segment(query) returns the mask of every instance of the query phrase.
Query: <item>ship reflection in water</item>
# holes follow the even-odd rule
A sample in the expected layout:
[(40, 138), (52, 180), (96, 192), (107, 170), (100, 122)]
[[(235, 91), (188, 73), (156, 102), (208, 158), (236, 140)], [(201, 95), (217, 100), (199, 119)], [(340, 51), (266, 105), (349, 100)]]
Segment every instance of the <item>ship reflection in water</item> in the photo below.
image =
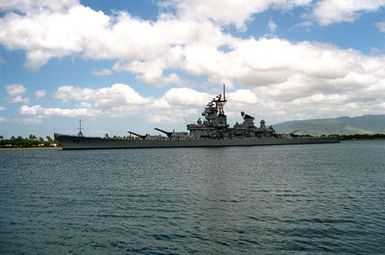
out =
[(338, 143), (340, 139), (332, 137), (300, 137), (293, 134), (277, 134), (272, 126), (267, 126), (264, 120), (260, 120), (260, 127), (254, 126), (254, 118), (248, 114), (241, 112), (243, 120), (242, 124), (236, 123), (232, 128), (227, 122), (227, 117), (224, 111), (224, 106), (227, 101), (225, 91), (225, 85), (223, 85), (223, 94), (220, 94), (211, 100), (206, 106), (202, 114), (204, 121), (200, 117), (195, 124), (188, 124), (187, 127), (188, 132), (169, 132), (158, 128), (154, 128), (167, 136), (155, 135), (141, 135), (131, 131), (128, 131), (131, 136), (126, 139), (113, 138), (85, 137), (81, 131), (81, 125), (78, 135), (74, 135), (54, 134), (55, 138), (59, 141), (63, 149), (109, 149), (132, 148), (156, 148), (179, 147), (210, 147), (233, 146), (281, 145), (290, 144)]

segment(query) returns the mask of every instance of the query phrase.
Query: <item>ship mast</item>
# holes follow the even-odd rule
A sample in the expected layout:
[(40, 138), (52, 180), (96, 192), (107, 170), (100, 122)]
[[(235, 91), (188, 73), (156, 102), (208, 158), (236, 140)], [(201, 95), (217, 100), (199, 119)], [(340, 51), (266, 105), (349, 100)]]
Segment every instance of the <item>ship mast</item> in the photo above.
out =
[(82, 124), (81, 126), (82, 121), (80, 118), (79, 123), (79, 131), (78, 135), (79, 137), (83, 137), (84, 136), (82, 132)]
[(217, 110), (219, 113), (220, 114), (224, 115), (224, 106), (227, 101), (226, 99), (225, 92), (225, 84), (223, 84), (223, 97), (222, 99), (222, 95), (216, 96), (218, 97), (214, 99), (214, 101), (216, 105)]

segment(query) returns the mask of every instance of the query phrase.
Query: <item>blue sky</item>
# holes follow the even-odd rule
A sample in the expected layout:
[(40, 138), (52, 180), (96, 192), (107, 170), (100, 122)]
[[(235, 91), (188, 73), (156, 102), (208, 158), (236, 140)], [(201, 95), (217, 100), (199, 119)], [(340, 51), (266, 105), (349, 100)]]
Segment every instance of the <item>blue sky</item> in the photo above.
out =
[(53, 132), (76, 133), (79, 118), (83, 120), (86, 135), (125, 135), (127, 130), (143, 133), (154, 133), (153, 128), (185, 130), (185, 125), (198, 119), (207, 101), (220, 92), (222, 82), (227, 84), (229, 101), (225, 108), (230, 122), (240, 121), (240, 111), (245, 111), (272, 124), (287, 120), (375, 114), (383, 114), (385, 109), (385, 1), (325, 0), (261, 0), (257, 1), (173, 0), (128, 0), (112, 1), (92, 0), (82, 1), (74, 0), (42, 1), (11, 0), (0, 3), (0, 133), (4, 136), (36, 134), (40, 136), (52, 136)]

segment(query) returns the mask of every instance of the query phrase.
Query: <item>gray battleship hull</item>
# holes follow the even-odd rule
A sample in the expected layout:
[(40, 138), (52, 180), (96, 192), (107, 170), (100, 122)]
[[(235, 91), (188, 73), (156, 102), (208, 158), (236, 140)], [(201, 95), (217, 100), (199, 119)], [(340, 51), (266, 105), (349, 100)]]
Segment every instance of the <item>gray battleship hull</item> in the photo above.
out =
[(147, 140), (100, 138), (98, 137), (82, 137), (76, 136), (55, 134), (55, 137), (61, 145), (63, 150), (75, 150), (98, 149), (119, 149), (142, 148), (163, 148), (186, 147), (215, 147), (238, 146), (253, 146), (276, 145), (314, 144), (331, 143), (338, 143), (341, 141), (337, 138), (311, 137), (281, 138), (244, 138), (222, 139), (195, 139), (173, 140), (163, 139), (165, 140)]

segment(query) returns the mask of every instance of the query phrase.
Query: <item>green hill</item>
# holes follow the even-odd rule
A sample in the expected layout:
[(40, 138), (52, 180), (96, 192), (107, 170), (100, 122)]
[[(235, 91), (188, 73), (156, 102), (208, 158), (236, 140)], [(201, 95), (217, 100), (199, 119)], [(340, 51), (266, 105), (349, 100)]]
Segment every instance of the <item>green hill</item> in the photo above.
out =
[(343, 134), (347, 135), (360, 134), (385, 134), (385, 115), (366, 115), (358, 117), (343, 117), (324, 119), (320, 119), (300, 120), (284, 122), (273, 125), (277, 132), (282, 133), (290, 133), (298, 130), (297, 134), (323, 135), (321, 134)]

